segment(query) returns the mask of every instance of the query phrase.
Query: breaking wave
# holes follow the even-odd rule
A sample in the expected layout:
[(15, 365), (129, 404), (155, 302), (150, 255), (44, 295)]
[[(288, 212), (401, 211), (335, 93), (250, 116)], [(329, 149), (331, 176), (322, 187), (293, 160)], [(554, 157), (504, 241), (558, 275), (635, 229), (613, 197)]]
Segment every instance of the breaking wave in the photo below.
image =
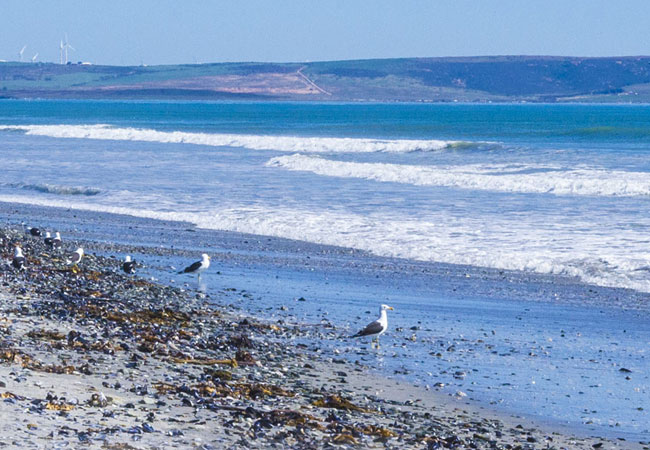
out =
[(22, 125), (0, 126), (0, 130), (7, 131), (23, 130), (26, 134), (63, 138), (135, 141), (170, 143), (182, 143), (222, 147), (237, 147), (258, 150), (273, 150), (287, 152), (330, 153), (370, 153), (374, 152), (403, 153), (419, 151), (436, 151), (453, 148), (458, 149), (482, 145), (486, 143), (438, 140), (380, 139), (358, 138), (313, 137), (200, 133), (175, 131), (160, 131), (151, 129), (121, 128), (101, 124), (99, 125)]
[[(202, 228), (257, 234), (352, 248), (368, 251), (376, 255), (511, 270), (526, 271), (572, 277), (601, 286), (624, 287), (650, 293), (650, 278), (647, 271), (648, 264), (639, 248), (644, 248), (647, 238), (642, 231), (623, 230), (615, 241), (607, 233), (591, 232), (575, 223), (556, 227), (532, 228), (525, 222), (518, 224), (503, 218), (496, 217), (488, 223), (480, 219), (466, 218), (458, 221), (443, 214), (426, 219), (402, 219), (368, 216), (342, 212), (249, 206), (221, 208), (213, 211), (159, 211), (151, 209), (92, 203), (87, 201), (55, 199), (36, 199), (27, 197), (0, 195), (0, 201), (119, 214), (160, 220), (193, 223)], [(514, 240), (495, 247), (494, 238), (510, 235)], [(564, 243), (570, 239), (573, 251), (568, 255)], [(627, 246), (617, 245), (624, 240)]]
[(94, 196), (100, 194), (101, 190), (95, 188), (87, 187), (66, 186), (46, 184), (9, 183), (11, 184), (5, 184), (5, 186), (13, 188), (29, 190), (50, 194), (80, 196)]
[(642, 172), (630, 172), (587, 167), (571, 169), (548, 165), (498, 164), (480, 164), (449, 166), (424, 166), (381, 163), (367, 163), (336, 161), (314, 156), (296, 154), (271, 158), (266, 165), (294, 171), (306, 171), (320, 175), (347, 178), (357, 178), (385, 182), (392, 182), (424, 186), (452, 187), (464, 189), (520, 193), (538, 193), (558, 195), (614, 196), (650, 196), (650, 174)]

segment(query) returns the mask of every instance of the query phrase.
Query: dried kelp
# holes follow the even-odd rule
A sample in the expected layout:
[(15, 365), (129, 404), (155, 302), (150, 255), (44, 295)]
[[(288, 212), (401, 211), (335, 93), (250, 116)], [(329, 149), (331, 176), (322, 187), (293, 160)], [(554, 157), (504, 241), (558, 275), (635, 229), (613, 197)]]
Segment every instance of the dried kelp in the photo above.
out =
[(314, 406), (326, 408), (331, 408), (349, 411), (354, 411), (366, 413), (375, 413), (377, 412), (354, 404), (350, 401), (341, 397), (341, 396), (335, 394), (331, 394), (317, 400), (312, 403)]

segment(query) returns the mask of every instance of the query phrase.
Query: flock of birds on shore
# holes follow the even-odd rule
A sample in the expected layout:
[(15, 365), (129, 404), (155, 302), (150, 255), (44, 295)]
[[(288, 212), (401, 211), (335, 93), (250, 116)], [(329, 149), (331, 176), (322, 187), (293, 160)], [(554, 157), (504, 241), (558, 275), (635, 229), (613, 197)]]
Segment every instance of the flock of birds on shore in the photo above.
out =
[[(200, 281), (200, 274), (208, 268), (210, 264), (210, 257), (204, 253), (201, 261), (194, 262), (178, 273), (196, 273)], [(25, 270), (25, 264), (26, 260), (21, 247), (17, 243), (14, 247), (14, 256), (11, 262), (11, 266), (16, 270), (21, 271)], [(62, 247), (62, 240), (60, 232), (56, 232), (53, 238), (50, 232), (46, 232), (45, 236), (43, 240), (46, 246), (54, 250), (60, 250)], [(84, 254), (84, 248), (78, 247), (75, 251), (65, 255), (66, 266), (75, 266), (79, 264), (83, 258)], [(126, 255), (121, 269), (128, 274), (134, 274), (136, 270), (136, 261), (131, 259), (131, 255)], [(39, 228), (33, 227), (26, 230), (26, 234), (36, 238), (43, 237), (42, 232)]]
[[(14, 256), (11, 262), (12, 267), (17, 270), (21, 271), (25, 270), (25, 264), (26, 260), (21, 247), (17, 243), (14, 247)], [(59, 232), (56, 232), (54, 237), (52, 237), (50, 232), (46, 232), (44, 239), (44, 244), (54, 250), (61, 250), (62, 246), (62, 240)], [(83, 248), (81, 246), (73, 252), (66, 254), (66, 265), (76, 265), (82, 260), (84, 253)], [(32, 236), (38, 238), (42, 237), (42, 233), (40, 229), (34, 227), (27, 230), (27, 233)]]
[[(392, 310), (395, 308), (382, 304), (379, 309), (379, 318), (369, 324), (357, 333), (351, 336), (352, 338), (368, 336), (372, 337), (372, 344), (379, 348), (379, 337), (388, 329), (387, 310)], [(210, 268), (210, 256), (203, 252), (201, 260), (195, 262), (178, 272), (178, 274), (197, 274), (198, 280), (200, 282), (201, 273)], [(26, 260), (21, 247), (15, 244), (13, 258), (10, 265), (16, 270), (21, 271), (25, 270), (25, 264)], [(54, 250), (62, 250), (62, 243), (60, 232), (56, 232), (53, 238), (50, 232), (46, 232), (45, 236), (43, 240), (45, 245)], [(84, 254), (84, 249), (81, 246), (74, 251), (65, 255), (65, 259), (66, 265), (75, 267), (82, 261)], [(126, 255), (121, 269), (128, 274), (134, 274), (136, 270), (136, 261), (131, 259), (131, 255)], [(42, 238), (42, 232), (39, 228), (33, 227), (25, 231), (32, 237), (38, 238)]]

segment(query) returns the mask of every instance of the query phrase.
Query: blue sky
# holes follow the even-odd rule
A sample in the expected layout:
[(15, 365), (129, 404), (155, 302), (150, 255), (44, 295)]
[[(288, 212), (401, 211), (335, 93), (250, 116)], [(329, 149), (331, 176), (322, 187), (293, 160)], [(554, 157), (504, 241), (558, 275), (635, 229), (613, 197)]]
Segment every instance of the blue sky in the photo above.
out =
[(85, 0), (1, 0), (0, 5), (0, 60), (18, 60), (20, 50), (25, 44), (24, 60), (30, 60), (37, 51), (38, 61), (59, 62), (59, 40), (67, 33), (71, 44), (77, 50), (70, 53), (70, 59), (117, 65), (196, 63), (238, 61), (306, 61), (368, 58), (528, 54), (597, 56), (650, 55), (650, 0), (605, 1), (601, 0), (395, 0), (322, 0), (318, 1), (252, 0), (221, 1), (181, 0)]

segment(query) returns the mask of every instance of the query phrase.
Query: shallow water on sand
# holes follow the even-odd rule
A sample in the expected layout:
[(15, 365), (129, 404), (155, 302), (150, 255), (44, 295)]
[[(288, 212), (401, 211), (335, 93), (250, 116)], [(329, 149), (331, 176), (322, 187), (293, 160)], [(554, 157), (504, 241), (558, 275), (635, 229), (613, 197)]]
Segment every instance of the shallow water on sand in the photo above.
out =
[[(377, 257), (363, 252), (259, 236), (198, 230), (190, 226), (69, 210), (57, 210), (2, 204), (0, 218), (17, 224), (23, 221), (64, 231), (65, 238), (89, 239), (85, 247), (113, 254), (102, 242), (147, 246), (154, 254), (133, 254), (148, 265), (143, 273), (164, 282), (187, 283), (188, 288), (206, 290), (216, 301), (232, 303), (243, 310), (268, 319), (296, 323), (313, 331), (314, 338), (304, 341), (327, 357), (360, 361), (388, 375), (396, 376), (455, 396), (460, 390), (468, 396), (464, 399), (503, 412), (529, 416), (552, 425), (566, 425), (580, 433), (640, 440), (647, 439), (649, 431), (650, 378), (647, 353), (650, 346), (649, 295), (632, 291), (601, 288), (578, 283), (574, 279)], [(346, 338), (377, 316), (377, 306), (383, 302), (396, 308), (389, 312), (389, 330), (381, 339), (381, 350), (371, 350), (368, 341)], [(213, 257), (211, 269), (202, 276), (202, 286), (198, 286), (194, 277), (177, 275), (173, 268), (180, 268), (197, 258), (202, 251), (208, 251)], [(226, 292), (226, 288), (237, 288), (237, 293)], [(335, 332), (324, 325), (335, 324)], [(168, 254), (172, 244), (177, 253)]]

